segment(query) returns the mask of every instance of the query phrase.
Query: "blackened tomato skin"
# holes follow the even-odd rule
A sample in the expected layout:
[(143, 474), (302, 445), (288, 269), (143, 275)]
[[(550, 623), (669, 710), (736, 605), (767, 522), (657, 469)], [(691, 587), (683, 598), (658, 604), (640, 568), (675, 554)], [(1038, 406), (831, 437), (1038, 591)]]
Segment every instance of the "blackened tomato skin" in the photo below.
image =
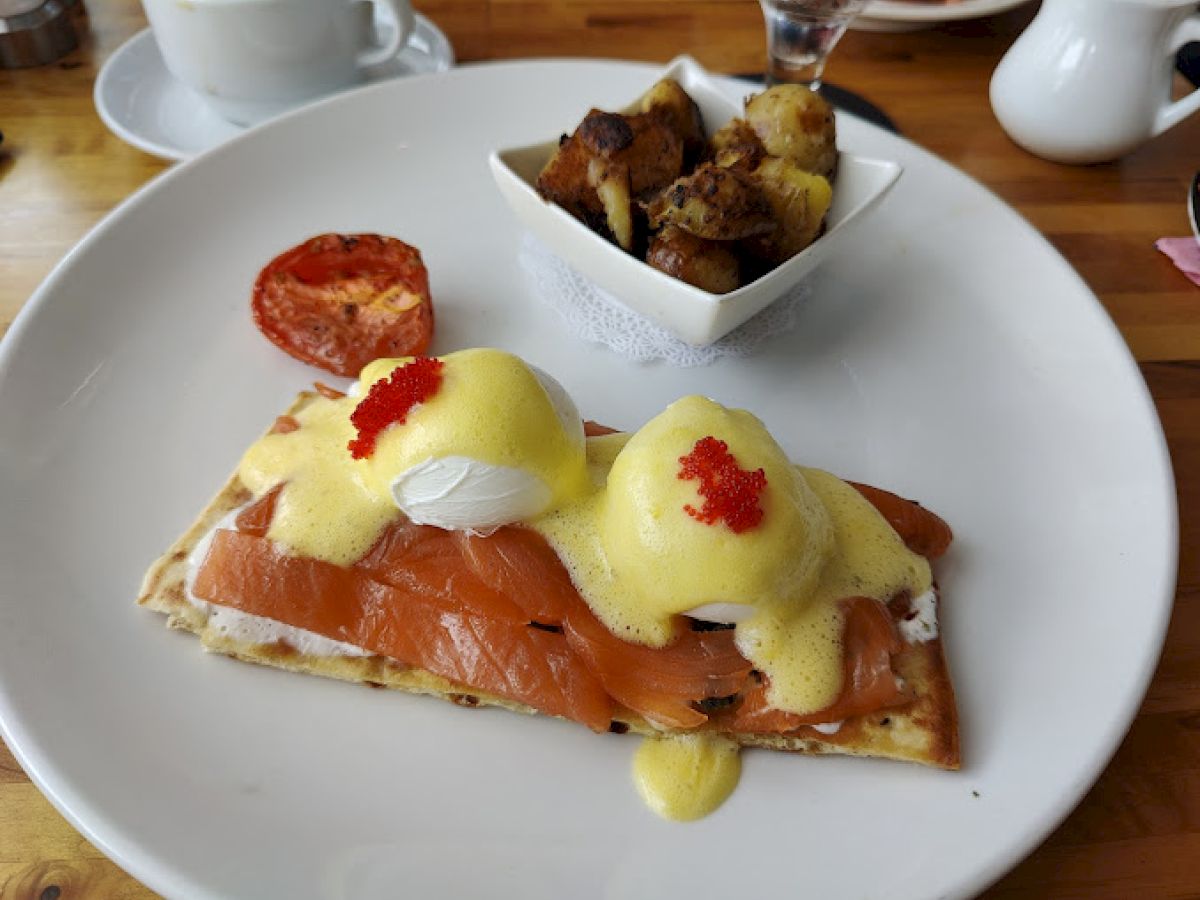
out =
[(364, 366), (377, 358), (424, 355), (433, 335), (434, 317), (427, 272), (417, 249), (397, 239), (374, 234), (321, 234), (279, 255), (258, 273), (251, 300), (253, 321), (267, 338), (293, 357), (341, 376), (356, 377)]

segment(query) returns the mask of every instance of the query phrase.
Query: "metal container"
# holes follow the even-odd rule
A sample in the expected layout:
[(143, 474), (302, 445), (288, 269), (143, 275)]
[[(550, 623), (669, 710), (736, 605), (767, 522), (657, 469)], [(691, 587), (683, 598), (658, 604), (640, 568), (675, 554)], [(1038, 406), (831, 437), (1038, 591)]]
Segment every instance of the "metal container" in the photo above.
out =
[(75, 0), (0, 0), (0, 68), (19, 68), (43, 65), (53, 62), (77, 47), (78, 37), (71, 13)]

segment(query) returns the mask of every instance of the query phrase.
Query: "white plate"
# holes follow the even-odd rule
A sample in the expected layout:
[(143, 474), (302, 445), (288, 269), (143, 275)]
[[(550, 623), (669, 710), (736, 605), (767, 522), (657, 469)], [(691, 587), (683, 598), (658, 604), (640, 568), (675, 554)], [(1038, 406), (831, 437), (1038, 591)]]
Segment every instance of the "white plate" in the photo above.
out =
[(852, 23), (851, 27), (859, 30), (878, 31), (904, 31), (921, 29), (945, 22), (984, 17), (1001, 13), (1030, 1), (1028, 0), (963, 0), (957, 3), (934, 3), (906, 2), (902, 0), (871, 0), (860, 15)]
[[(98, 74), (93, 93), (94, 104), (104, 124), (121, 140), (148, 153), (169, 160), (185, 160), (244, 132), (247, 128), (230, 122), (218, 115), (200, 95), (173, 77), (166, 68), (151, 30), (146, 28), (128, 40), (106, 61)], [(366, 81), (373, 82), (411, 75), (445, 71), (455, 64), (454, 51), (448, 39), (432, 21), (417, 13), (415, 29), (406, 47), (393, 59), (365, 70)], [(376, 3), (377, 27), (394, 27), (384, 20), (380, 6)]]
[[(793, 289), (831, 254), (847, 251), (858, 223), (887, 193), (901, 173), (901, 167), (888, 160), (870, 159), (844, 151), (840, 152), (833, 200), (822, 235), (804, 250), (758, 278), (726, 294), (715, 294), (660, 272), (597, 233), (556, 204), (545, 201), (536, 189), (537, 177), (557, 149), (559, 135), (573, 132), (593, 104), (582, 98), (577, 111), (540, 141), (513, 148), (503, 148), (489, 155), (489, 165), (499, 188), (520, 221), (576, 270), (619, 301), (693, 345), (708, 346)], [(743, 112), (744, 95), (733, 99), (721, 91), (718, 81), (691, 58), (683, 55), (658, 72), (618, 109), (625, 113), (637, 112), (639, 97), (662, 77), (675, 79), (698, 105), (708, 136)]]
[[(631, 64), (556, 61), (470, 67), (371, 86), (270, 123), (162, 176), (122, 205), (71, 252), (22, 311), (0, 348), (0, 712), (5, 739), (50, 800), (116, 861), (163, 894), (194, 897), (457, 897), (584, 898), (778, 896), (917, 898), (963, 896), (982, 888), (1035, 846), (1091, 785), (1126, 730), (1156, 662), (1173, 594), (1177, 538), (1173, 483), (1161, 429), (1136, 365), (1096, 299), (1059, 255), (996, 197), (917, 147), (849, 117), (840, 122), (847, 150), (899, 161), (907, 171), (887, 203), (861, 227), (855, 248), (818, 271), (800, 325), (750, 356), (698, 370), (636, 365), (572, 339), (531, 297), (517, 258), (522, 233), (489, 180), (487, 148), (531, 142), (559, 125), (587, 98), (601, 106), (626, 102), (655, 69)], [(190, 636), (165, 631), (161, 617), (132, 606), (143, 568), (191, 521), (251, 441), (317, 372), (278, 353), (251, 325), (246, 298), (257, 269), (283, 249), (318, 231), (381, 231), (422, 247), (438, 308), (437, 352), (486, 343), (519, 352), (561, 380), (590, 417), (633, 428), (680, 395), (697, 391), (759, 412), (795, 458), (914, 496), (949, 518), (959, 537), (938, 570), (945, 597), (945, 634), (961, 704), (965, 770), (954, 774), (895, 763), (749, 752), (740, 789), (712, 818), (684, 826), (660, 821), (639, 804), (628, 775), (635, 739), (594, 735), (573, 724), (477, 710), (207, 657)]]

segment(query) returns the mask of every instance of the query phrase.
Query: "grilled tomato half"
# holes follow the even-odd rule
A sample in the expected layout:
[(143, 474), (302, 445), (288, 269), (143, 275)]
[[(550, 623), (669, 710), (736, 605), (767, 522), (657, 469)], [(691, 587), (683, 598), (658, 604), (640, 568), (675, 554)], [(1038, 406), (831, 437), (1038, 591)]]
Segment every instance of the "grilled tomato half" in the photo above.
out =
[(262, 269), (254, 285), (251, 304), (254, 322), (267, 338), (294, 358), (342, 376), (355, 377), (366, 364), (378, 358), (423, 355), (430, 343), (435, 322), (427, 272), (418, 249), (397, 239), (373, 234), (322, 234), (284, 252)]

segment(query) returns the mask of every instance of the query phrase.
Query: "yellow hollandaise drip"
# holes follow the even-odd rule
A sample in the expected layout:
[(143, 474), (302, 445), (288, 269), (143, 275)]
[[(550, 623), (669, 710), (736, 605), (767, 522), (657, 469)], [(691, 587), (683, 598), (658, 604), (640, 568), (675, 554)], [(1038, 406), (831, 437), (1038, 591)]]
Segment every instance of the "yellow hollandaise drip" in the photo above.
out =
[(716, 810), (734, 790), (740, 778), (740, 748), (735, 742), (719, 736), (704, 734), (677, 734), (646, 737), (634, 755), (633, 770), (635, 785), (644, 802), (656, 813), (664, 818), (677, 821), (688, 821), (701, 818)]

